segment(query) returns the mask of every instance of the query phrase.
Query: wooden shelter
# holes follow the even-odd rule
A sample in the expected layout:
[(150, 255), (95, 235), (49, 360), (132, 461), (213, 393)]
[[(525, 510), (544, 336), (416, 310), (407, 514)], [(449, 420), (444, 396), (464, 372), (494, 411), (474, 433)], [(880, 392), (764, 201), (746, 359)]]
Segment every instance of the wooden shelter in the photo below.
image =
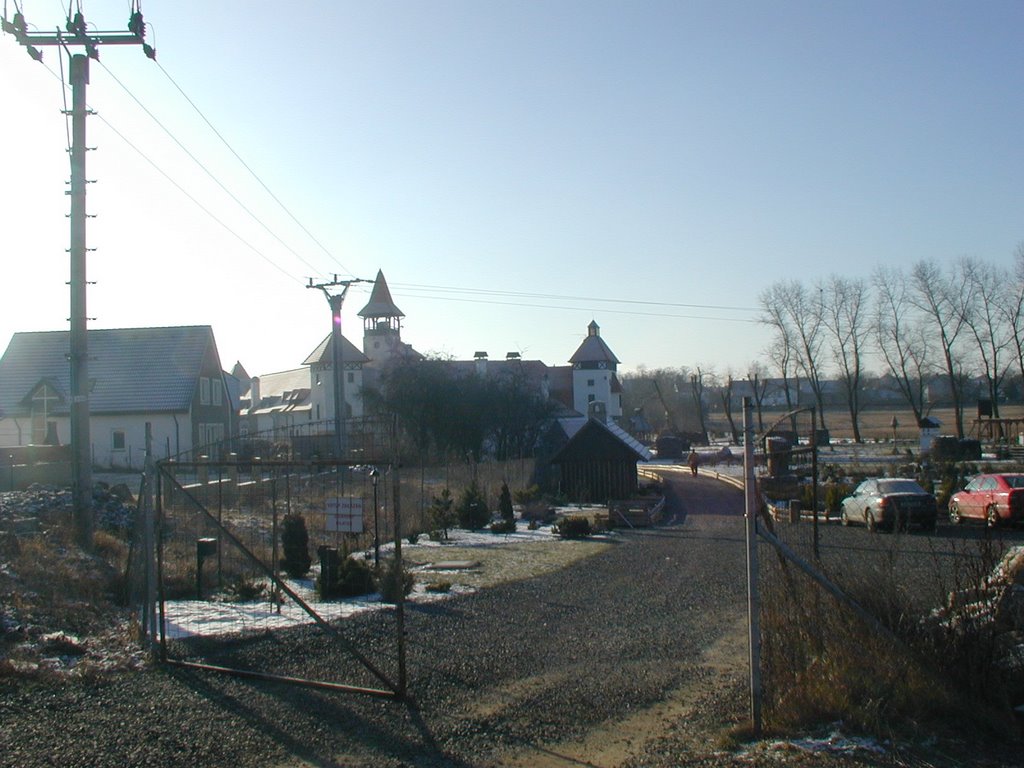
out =
[(622, 499), (636, 496), (638, 488), (637, 461), (651, 459), (646, 448), (617, 426), (607, 424), (596, 418), (589, 418), (583, 424), (563, 423), (563, 427), (569, 435), (569, 441), (551, 458), (551, 463), (559, 468), (559, 483), (561, 491), (574, 503), (605, 503), (612, 499)]

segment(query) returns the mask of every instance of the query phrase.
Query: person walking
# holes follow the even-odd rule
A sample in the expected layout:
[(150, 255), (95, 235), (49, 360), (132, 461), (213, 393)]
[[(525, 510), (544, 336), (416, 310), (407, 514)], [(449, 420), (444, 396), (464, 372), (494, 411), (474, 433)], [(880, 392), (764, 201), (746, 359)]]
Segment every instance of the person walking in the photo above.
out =
[(688, 456), (688, 464), (690, 468), (693, 475), (695, 476), (698, 474), (699, 458), (699, 454), (692, 448)]

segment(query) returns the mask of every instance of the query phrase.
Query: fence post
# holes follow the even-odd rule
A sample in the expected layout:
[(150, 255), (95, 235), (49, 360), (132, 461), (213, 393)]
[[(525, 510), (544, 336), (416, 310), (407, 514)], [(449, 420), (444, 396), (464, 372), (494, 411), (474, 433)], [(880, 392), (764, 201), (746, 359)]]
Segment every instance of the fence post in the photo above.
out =
[(754, 453), (751, 397), (743, 397), (745, 525), (748, 601), (748, 645), (750, 673), (750, 708), (752, 729), (755, 737), (760, 737), (762, 730), (762, 711), (761, 670), (760, 606), (758, 586), (757, 531), (756, 516), (756, 482), (754, 474)]

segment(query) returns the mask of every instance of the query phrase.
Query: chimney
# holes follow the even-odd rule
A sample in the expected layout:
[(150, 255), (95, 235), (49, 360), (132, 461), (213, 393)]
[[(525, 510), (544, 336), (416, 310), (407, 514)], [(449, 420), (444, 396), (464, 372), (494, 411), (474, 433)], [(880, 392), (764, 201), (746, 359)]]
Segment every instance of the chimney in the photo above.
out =
[(517, 360), (521, 359), (521, 354), (515, 351), (506, 353), (506, 360), (510, 361), (513, 360)]
[(482, 377), (486, 375), (488, 355), (487, 351), (478, 351), (474, 353), (474, 358), (476, 362), (476, 374)]
[(250, 411), (254, 411), (259, 407), (261, 399), (260, 384), (259, 377), (252, 377), (250, 381)]
[(593, 401), (588, 404), (588, 418), (596, 420), (603, 424), (607, 424), (607, 409), (606, 404), (602, 401)]

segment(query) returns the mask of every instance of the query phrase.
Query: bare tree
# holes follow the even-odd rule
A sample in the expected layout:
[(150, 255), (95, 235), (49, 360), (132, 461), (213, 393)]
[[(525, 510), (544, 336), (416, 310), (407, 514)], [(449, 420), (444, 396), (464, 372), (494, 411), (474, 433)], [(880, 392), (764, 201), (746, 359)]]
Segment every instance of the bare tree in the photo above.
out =
[(731, 371), (727, 371), (725, 381), (719, 388), (719, 393), (725, 415), (729, 425), (732, 443), (737, 445), (740, 441), (739, 432), (733, 416), (732, 401), (733, 396), (734, 380)]
[(699, 419), (700, 430), (705, 444), (709, 444), (709, 438), (706, 426), (704, 404), (704, 391), (707, 377), (714, 375), (702, 370), (698, 365), (690, 375), (691, 392)]
[(823, 312), (823, 323), (828, 336), (833, 359), (837, 367), (851, 421), (854, 440), (862, 443), (859, 421), (861, 407), (859, 396), (863, 372), (862, 364), (869, 342), (871, 330), (868, 303), (869, 299), (867, 283), (859, 279), (848, 279), (833, 275), (821, 288)]
[(926, 414), (925, 403), (926, 376), (930, 373), (929, 357), (930, 347), (924, 327), (914, 316), (914, 308), (910, 301), (907, 279), (903, 272), (883, 267), (876, 270), (872, 277), (875, 296), (874, 330), (878, 349), (898, 390), (914, 413), (918, 425)]
[(965, 321), (975, 342), (993, 416), (999, 418), (999, 392), (1009, 370), (1005, 357), (1013, 342), (1014, 336), (1012, 328), (1007, 322), (1005, 308), (1012, 303), (1009, 275), (1003, 270), (990, 263), (965, 258), (960, 265), (966, 279), (970, 284), (976, 301), (965, 316)]
[(758, 432), (763, 433), (764, 429), (763, 412), (764, 402), (766, 398), (769, 381), (768, 371), (764, 365), (757, 361), (751, 361), (748, 366), (748, 379), (751, 385), (752, 395), (757, 415), (758, 425)]
[(932, 261), (920, 261), (912, 267), (910, 279), (910, 300), (927, 319), (932, 330), (937, 335), (942, 355), (954, 413), (957, 438), (965, 437), (963, 421), (963, 396), (965, 373), (960, 349), (964, 332), (967, 327), (967, 315), (974, 303), (973, 286), (961, 264), (946, 274)]
[(778, 340), (785, 340), (793, 359), (806, 378), (813, 392), (820, 417), (819, 421), (821, 429), (827, 429), (824, 417), (824, 402), (821, 372), (821, 360), (824, 337), (823, 309), (820, 294), (815, 296), (796, 280), (777, 282), (761, 294), (762, 322), (774, 328)]
[(1010, 329), (1019, 372), (1024, 381), (1024, 242), (1020, 242), (1015, 250), (1010, 296), (1005, 307), (1005, 321)]

